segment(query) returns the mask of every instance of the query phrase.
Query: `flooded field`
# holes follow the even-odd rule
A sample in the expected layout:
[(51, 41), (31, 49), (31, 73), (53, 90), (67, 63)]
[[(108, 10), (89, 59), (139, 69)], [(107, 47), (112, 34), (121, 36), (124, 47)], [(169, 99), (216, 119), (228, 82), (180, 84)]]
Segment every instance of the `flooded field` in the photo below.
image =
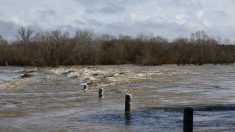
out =
[[(183, 108), (189, 106), (195, 108), (194, 121), (194, 131), (218, 131), (235, 132), (235, 66), (215, 66), (211, 65), (199, 66), (177, 66), (173, 65), (157, 66), (146, 66), (142, 67), (131, 65), (122, 65), (118, 66), (82, 66), (50, 68), (20, 67), (0, 67), (0, 132), (23, 132), (28, 131), (39, 132), (43, 131), (56, 132), (87, 131), (155, 131), (174, 132), (182, 131)], [(124, 102), (126, 93), (131, 93), (133, 97), (132, 113), (126, 117), (124, 113)], [(102, 99), (98, 98), (98, 88), (104, 88), (104, 96)], [(87, 91), (83, 91), (82, 83), (87, 83), (89, 86)]]

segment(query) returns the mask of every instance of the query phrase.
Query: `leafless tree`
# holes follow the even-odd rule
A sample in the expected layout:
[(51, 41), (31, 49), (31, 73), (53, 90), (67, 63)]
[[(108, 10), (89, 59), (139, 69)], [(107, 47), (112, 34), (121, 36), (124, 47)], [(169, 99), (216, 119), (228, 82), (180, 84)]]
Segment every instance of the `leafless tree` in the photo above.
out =
[(125, 36), (114, 37), (109, 35), (105, 35), (97, 37), (91, 30), (82, 30), (77, 32), (75, 36), (71, 37), (66, 33), (61, 32), (60, 30), (56, 30), (48, 32), (40, 32), (35, 34), (31, 28), (20, 28), (18, 31), (18, 41), (8, 44), (8, 42), (0, 36), (0, 65), (7, 65), (6, 61), (11, 65), (19, 65), (23, 66), (27, 65), (34, 66), (47, 66), (70, 65), (80, 65), (111, 64), (127, 64), (150, 65), (173, 64), (185, 65), (188, 64), (196, 64), (198, 65), (211, 63), (214, 64), (230, 64), (235, 62), (235, 46), (230, 41), (220, 42), (219, 41), (209, 37), (205, 32), (201, 31), (194, 33), (190, 39), (186, 38), (179, 38), (169, 42), (168, 40), (159, 36), (155, 37), (145, 37), (139, 36), (135, 37)]
[(30, 27), (20, 27), (18, 30), (17, 40), (22, 44), (29, 44), (33, 36), (32, 37), (34, 30)]

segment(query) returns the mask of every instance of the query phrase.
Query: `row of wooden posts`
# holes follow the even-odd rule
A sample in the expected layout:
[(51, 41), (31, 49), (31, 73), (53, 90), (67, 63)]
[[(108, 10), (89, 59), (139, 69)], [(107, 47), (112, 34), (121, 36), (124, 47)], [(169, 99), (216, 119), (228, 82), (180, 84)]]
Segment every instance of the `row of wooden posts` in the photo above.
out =
[[(193, 108), (189, 107), (187, 107), (184, 109), (183, 124), (183, 132), (193, 132), (193, 110), (194, 112)], [(128, 117), (131, 112), (132, 96), (131, 94), (126, 94), (125, 97), (125, 116), (126, 114)], [(98, 92), (98, 94), (99, 98), (103, 98), (104, 93), (104, 89), (102, 88), (100, 88)], [(84, 88), (82, 89), (87, 90), (88, 86), (89, 85), (84, 85)]]

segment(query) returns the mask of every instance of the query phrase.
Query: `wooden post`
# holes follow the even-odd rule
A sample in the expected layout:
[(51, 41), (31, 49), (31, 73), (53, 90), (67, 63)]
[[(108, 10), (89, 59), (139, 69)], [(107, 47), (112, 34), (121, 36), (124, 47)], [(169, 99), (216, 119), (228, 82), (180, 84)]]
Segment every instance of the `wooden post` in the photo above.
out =
[(83, 87), (82, 91), (83, 90), (86, 92), (88, 88), (88, 84), (86, 83), (84, 83), (80, 85), (84, 86)]
[(130, 94), (126, 94), (125, 97), (125, 113), (127, 114), (131, 112), (131, 107), (132, 95)]
[(103, 96), (103, 88), (100, 88), (98, 94), (99, 92), (99, 98), (102, 98)]
[(183, 119), (184, 117), (183, 121), (184, 119), (183, 124), (183, 132), (193, 132), (193, 109), (189, 107), (186, 107), (184, 110), (184, 115)]
[(131, 113), (127, 112), (129, 113), (125, 113), (125, 125), (127, 126), (131, 125), (131, 115), (132, 117)]
[(88, 89), (88, 85), (86, 84), (85, 84), (83, 89), (86, 90)]

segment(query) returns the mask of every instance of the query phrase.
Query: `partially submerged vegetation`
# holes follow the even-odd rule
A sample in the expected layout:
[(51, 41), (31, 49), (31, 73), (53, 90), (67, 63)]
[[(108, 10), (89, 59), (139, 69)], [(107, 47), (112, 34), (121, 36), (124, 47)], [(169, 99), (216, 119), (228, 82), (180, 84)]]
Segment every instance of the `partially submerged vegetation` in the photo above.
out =
[(64, 33), (58, 30), (47, 32), (40, 32), (36, 33), (30, 28), (20, 28), (18, 31), (17, 41), (10, 43), (1, 37), (0, 38), (0, 65), (34, 66), (48, 66), (71, 65), (99, 65), (122, 64), (152, 65), (171, 64), (176, 64), (180, 65), (193, 64), (199, 65), (206, 64), (231, 64), (235, 62), (235, 45), (232, 45), (229, 41), (225, 44), (207, 36), (205, 32), (199, 31), (193, 34), (190, 39), (186, 38), (178, 38), (172, 41), (166, 39), (158, 36), (154, 37), (139, 36), (135, 37), (125, 36), (120, 35), (119, 37), (108, 35), (99, 35), (95, 34), (90, 30), (84, 30), (76, 32), (75, 36), (70, 36), (69, 33)]

